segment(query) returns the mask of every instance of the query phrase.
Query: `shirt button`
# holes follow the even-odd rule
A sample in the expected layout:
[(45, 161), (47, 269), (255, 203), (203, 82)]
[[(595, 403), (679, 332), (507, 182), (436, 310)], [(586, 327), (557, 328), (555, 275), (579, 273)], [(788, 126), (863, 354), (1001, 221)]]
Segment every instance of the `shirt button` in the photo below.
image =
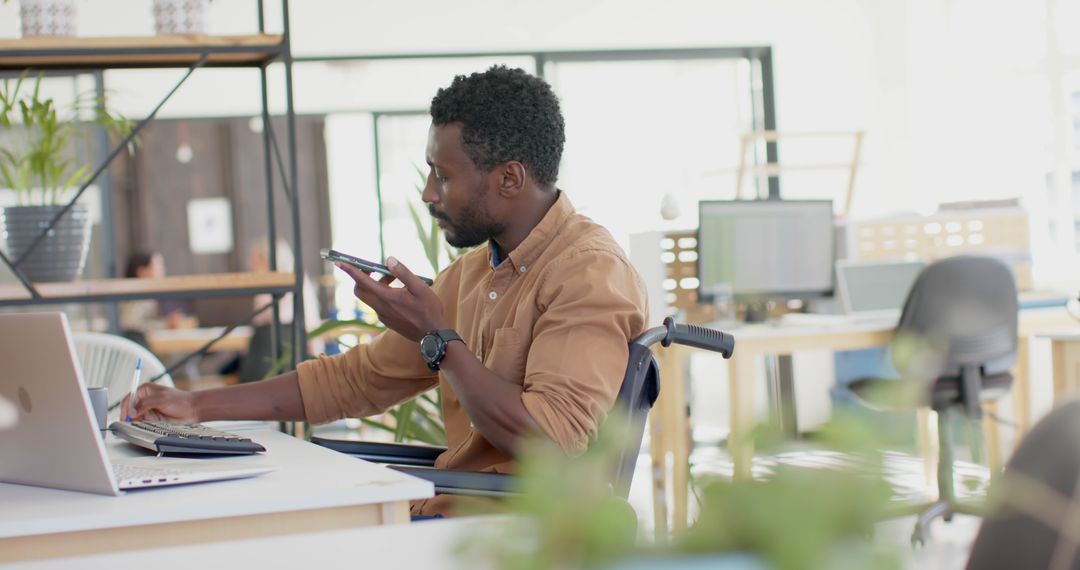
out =
[(489, 295), (489, 299), (493, 300), (497, 299), (498, 295), (495, 291), (490, 291), (488, 297)]
[(522, 273), (526, 272), (526, 266), (523, 265), (518, 268), (518, 269), (520, 273)]

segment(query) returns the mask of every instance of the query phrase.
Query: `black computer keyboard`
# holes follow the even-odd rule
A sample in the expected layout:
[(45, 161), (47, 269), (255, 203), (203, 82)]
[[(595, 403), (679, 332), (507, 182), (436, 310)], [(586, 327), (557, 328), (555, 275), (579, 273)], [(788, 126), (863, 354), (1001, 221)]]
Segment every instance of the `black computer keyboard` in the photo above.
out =
[(248, 438), (196, 424), (175, 424), (163, 422), (138, 421), (134, 422), (113, 422), (109, 428), (115, 435), (133, 444), (164, 454), (240, 455), (251, 454), (265, 451), (264, 447)]

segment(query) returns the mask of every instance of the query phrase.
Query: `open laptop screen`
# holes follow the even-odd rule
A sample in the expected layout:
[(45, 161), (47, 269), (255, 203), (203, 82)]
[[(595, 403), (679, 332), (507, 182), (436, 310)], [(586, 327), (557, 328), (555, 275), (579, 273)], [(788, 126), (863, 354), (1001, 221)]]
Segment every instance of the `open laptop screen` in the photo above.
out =
[(851, 314), (900, 310), (915, 280), (927, 263), (920, 261), (893, 262), (838, 263), (838, 281), (845, 312)]

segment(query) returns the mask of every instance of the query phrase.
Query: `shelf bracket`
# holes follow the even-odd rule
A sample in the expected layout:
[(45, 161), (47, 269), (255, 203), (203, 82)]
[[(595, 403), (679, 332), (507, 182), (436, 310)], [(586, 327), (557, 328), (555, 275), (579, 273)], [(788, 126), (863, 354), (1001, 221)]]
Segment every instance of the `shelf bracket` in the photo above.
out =
[(269, 136), (276, 160), (284, 193), (287, 199), (291, 201), (291, 190), (288, 177), (284, 168), (284, 163), (273, 127), (268, 122), (263, 127), (268, 130)]
[(30, 294), (33, 299), (42, 299), (42, 296), (38, 293), (36, 289), (21, 271), (10, 260), (1, 250), (0, 253), (0, 259), (13, 273), (23, 286)]
[[(157, 114), (164, 105), (197, 69), (203, 66), (209, 57), (209, 53), (203, 53), (178, 82), (157, 105), (148, 116), (139, 121), (129, 134), (115, 147), (84, 184), (83, 183), (75, 195), (61, 210), (40, 233), (21, 256), (14, 262), (13, 269), (22, 263), (44, 239), (64, 215), (69, 211), (82, 195), (106, 169), (116, 157), (136, 139), (140, 131), (155, 118)], [(24, 279), (19, 280), (32, 291), (32, 289)]]

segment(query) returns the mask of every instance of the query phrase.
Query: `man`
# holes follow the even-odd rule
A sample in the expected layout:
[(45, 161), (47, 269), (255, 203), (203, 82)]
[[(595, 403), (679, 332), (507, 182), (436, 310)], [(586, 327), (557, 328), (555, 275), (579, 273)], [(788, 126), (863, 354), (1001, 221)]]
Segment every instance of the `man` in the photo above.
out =
[[(344, 354), (301, 363), (297, 371), (253, 384), (192, 393), (156, 386), (141, 387), (136, 400), (136, 416), (191, 422), (237, 418), (324, 422), (348, 416), (372, 415), (439, 385), (449, 448), (435, 463), (440, 468), (505, 472), (513, 468), (515, 450), (524, 435), (545, 436), (572, 455), (584, 451), (607, 411), (613, 406), (628, 357), (628, 342), (646, 328), (647, 302), (644, 284), (608, 232), (574, 210), (567, 197), (555, 186), (564, 140), (564, 124), (556, 97), (547, 83), (520, 70), (496, 66), (483, 73), (459, 76), (433, 98), (427, 152), (429, 172), (422, 197), (452, 246), (488, 245), (468, 252), (440, 274), (430, 288), (393, 257), (386, 261), (395, 278), (374, 279), (351, 266), (338, 265), (355, 279), (355, 295), (371, 306), (390, 330)], [(445, 513), (451, 505), (444, 496), (413, 504), (413, 514)], [(396, 277), (405, 287), (390, 287)]]

